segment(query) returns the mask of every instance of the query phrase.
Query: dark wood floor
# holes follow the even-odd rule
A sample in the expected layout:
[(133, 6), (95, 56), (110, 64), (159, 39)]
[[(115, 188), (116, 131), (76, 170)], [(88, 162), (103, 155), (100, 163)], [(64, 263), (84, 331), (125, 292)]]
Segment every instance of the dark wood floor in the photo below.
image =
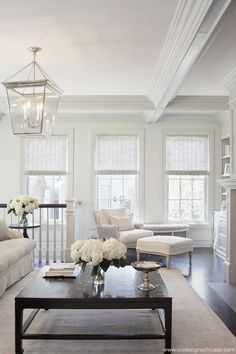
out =
[[(194, 248), (193, 261), (191, 272), (189, 274), (188, 259), (186, 255), (180, 255), (171, 258), (171, 266), (180, 269), (196, 292), (202, 297), (222, 320), (232, 333), (236, 336), (236, 314), (233, 310), (208, 284), (212, 282), (224, 282), (224, 266), (223, 262), (220, 258), (215, 256), (211, 248)], [(136, 260), (136, 254), (135, 250), (128, 249), (127, 263), (129, 263)], [(144, 258), (150, 260), (160, 260), (158, 257), (143, 255)], [(165, 258), (162, 261), (165, 266)]]

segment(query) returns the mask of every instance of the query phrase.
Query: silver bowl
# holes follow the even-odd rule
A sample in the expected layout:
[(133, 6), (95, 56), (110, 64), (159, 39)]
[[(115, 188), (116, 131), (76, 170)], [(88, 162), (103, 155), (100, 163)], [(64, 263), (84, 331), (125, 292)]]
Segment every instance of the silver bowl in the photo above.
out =
[(148, 273), (153, 271), (157, 271), (158, 269), (162, 267), (162, 264), (158, 262), (148, 261), (135, 261), (137, 262), (132, 262), (131, 264), (133, 268), (144, 273), (143, 283), (138, 286), (138, 289), (144, 291), (149, 291), (155, 289), (155, 285), (151, 284), (150, 281)]

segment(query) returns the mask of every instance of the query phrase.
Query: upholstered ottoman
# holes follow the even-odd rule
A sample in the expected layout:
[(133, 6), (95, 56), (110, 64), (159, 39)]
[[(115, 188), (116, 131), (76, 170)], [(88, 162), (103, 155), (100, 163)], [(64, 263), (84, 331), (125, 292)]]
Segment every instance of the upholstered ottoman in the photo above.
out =
[(154, 236), (150, 237), (142, 238), (137, 240), (137, 245), (136, 249), (137, 253), (137, 258), (139, 261), (139, 253), (147, 253), (153, 255), (161, 255), (166, 257), (167, 270), (169, 269), (170, 261), (170, 256), (186, 253), (190, 254), (189, 255), (189, 263), (191, 267), (192, 252), (193, 250), (193, 242), (191, 239), (187, 238), (172, 236)]

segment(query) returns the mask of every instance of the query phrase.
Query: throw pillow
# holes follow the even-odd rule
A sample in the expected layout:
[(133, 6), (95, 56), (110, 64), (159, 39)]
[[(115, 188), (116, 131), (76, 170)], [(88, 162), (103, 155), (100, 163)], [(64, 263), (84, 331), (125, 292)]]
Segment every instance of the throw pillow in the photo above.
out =
[(133, 214), (130, 214), (125, 216), (119, 217), (110, 215), (110, 221), (112, 225), (114, 225), (118, 226), (120, 232), (121, 231), (125, 231), (134, 229), (133, 216)]
[(23, 234), (22, 233), (18, 231), (13, 230), (9, 233), (11, 233), (11, 239), (18, 239), (23, 238)]
[(0, 241), (2, 241), (6, 240), (11, 239), (11, 233), (7, 226), (7, 225), (5, 220), (0, 220)]
[(101, 225), (107, 224), (107, 225), (111, 223), (110, 220), (110, 216), (122, 217), (126, 215), (127, 209), (123, 207), (124, 208), (105, 209), (101, 209), (100, 212), (100, 219)]

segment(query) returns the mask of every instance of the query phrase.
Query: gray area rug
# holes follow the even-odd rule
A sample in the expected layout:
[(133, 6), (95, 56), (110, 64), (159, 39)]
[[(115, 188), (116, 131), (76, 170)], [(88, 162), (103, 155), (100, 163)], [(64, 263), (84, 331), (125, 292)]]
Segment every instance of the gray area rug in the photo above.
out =
[(209, 284), (211, 287), (236, 313), (236, 284), (232, 285), (225, 283), (221, 282), (221, 283), (216, 282), (214, 283), (209, 283)]
[[(236, 351), (236, 339), (218, 317), (198, 295), (178, 271), (162, 269), (161, 274), (173, 298), (173, 326), (172, 347), (180, 352), (185, 352), (190, 349), (200, 353), (203, 348), (209, 352), (214, 350), (218, 352), (231, 349), (231, 353)], [(77, 330), (86, 332), (86, 328), (95, 333), (104, 330), (112, 332), (126, 331), (132, 333), (138, 331), (143, 333), (149, 331), (153, 332), (159, 325), (159, 321), (153, 315), (152, 311), (147, 310), (133, 311), (104, 311), (100, 312), (96, 310), (68, 311), (51, 310), (47, 311), (41, 310), (32, 325), (31, 330), (36, 331), (55, 333), (63, 330), (68, 333), (76, 332)], [(157, 354), (163, 352), (164, 344), (162, 340), (151, 340), (83, 341), (41, 341), (23, 341), (24, 354), (90, 354), (94, 353), (101, 354)], [(0, 354), (14, 354), (14, 296), (35, 276), (36, 270), (29, 275), (6, 291), (4, 295), (0, 300), (0, 326), (1, 330), (0, 343)]]

